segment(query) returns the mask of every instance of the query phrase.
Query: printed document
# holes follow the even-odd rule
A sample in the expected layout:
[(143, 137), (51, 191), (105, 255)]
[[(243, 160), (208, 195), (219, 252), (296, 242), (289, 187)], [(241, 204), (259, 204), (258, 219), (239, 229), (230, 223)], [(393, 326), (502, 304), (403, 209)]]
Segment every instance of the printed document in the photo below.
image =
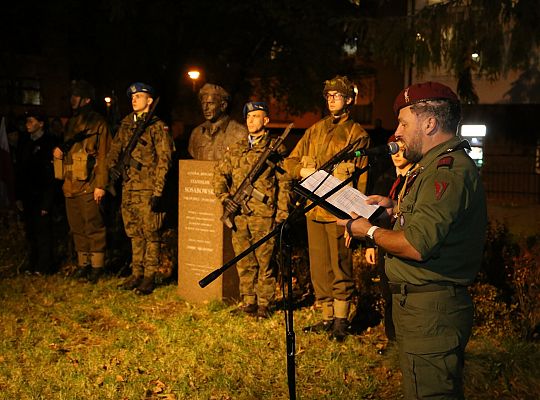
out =
[[(353, 212), (362, 217), (369, 219), (380, 207), (377, 205), (369, 205), (365, 203), (366, 195), (351, 186), (345, 186), (324, 200), (348, 215)], [(318, 170), (303, 181), (300, 185), (318, 197), (322, 197), (341, 183), (341, 181), (324, 170)]]

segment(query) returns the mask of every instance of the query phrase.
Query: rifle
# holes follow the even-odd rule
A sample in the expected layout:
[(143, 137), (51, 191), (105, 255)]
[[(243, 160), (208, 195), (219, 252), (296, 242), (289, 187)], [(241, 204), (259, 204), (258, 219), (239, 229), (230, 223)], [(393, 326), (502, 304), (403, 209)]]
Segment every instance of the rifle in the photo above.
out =
[(234, 221), (234, 217), (238, 212), (239, 206), (242, 206), (242, 210), (246, 215), (250, 211), (246, 204), (252, 196), (263, 203), (267, 197), (252, 186), (267, 166), (274, 168), (281, 173), (286, 172), (275, 164), (279, 160), (272, 160), (270, 156), (278, 154), (276, 152), (288, 135), (294, 124), (290, 123), (287, 127), (283, 134), (273, 143), (267, 147), (257, 162), (241, 183), (231, 200), (234, 204), (238, 205), (234, 211), (225, 208), (221, 221), (230, 228), (235, 229)]
[(116, 194), (115, 185), (121, 176), (124, 180), (128, 181), (127, 171), (130, 165), (130, 162), (132, 158), (132, 153), (138, 143), (140, 138), (150, 124), (153, 117), (160, 98), (158, 97), (151, 105), (144, 121), (137, 123), (132, 135), (127, 145), (118, 158), (116, 163), (109, 171), (109, 179), (108, 190), (114, 197)]
[(89, 129), (84, 129), (84, 130), (77, 133), (71, 138), (67, 140), (58, 146), (63, 153), (66, 154), (70, 151), (74, 144), (81, 142), (88, 138), (93, 137), (91, 136), (97, 135), (97, 132), (90, 134), (88, 134)]

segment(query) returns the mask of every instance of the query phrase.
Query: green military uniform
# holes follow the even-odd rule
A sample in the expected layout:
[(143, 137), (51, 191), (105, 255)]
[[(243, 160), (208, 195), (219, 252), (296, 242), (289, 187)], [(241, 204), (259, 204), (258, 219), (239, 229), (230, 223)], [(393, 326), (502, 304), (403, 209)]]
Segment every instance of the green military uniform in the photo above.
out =
[[(281, 221), (287, 218), (290, 192), (290, 177), (286, 174), (281, 175), (272, 168), (267, 167), (253, 184), (254, 188), (264, 196), (265, 202), (253, 197), (246, 203), (248, 212), (244, 211), (234, 219), (237, 229), (232, 234), (233, 249), (237, 255), (270, 232), (273, 227), (275, 221)], [(240, 293), (245, 304), (256, 304), (260, 307), (267, 307), (274, 300), (276, 280), (270, 264), (275, 241), (271, 239), (236, 263), (240, 281)], [(222, 160), (216, 164), (214, 172), (213, 183), (214, 192), (222, 202), (234, 194), (247, 175), (260, 158), (262, 154), (271, 143), (267, 132), (257, 143), (249, 144), (247, 133), (242, 140), (225, 153)], [(284, 156), (286, 150), (283, 146), (277, 151)]]
[(237, 122), (226, 115), (223, 115), (215, 122), (206, 121), (194, 129), (189, 139), (188, 150), (190, 154), (194, 159), (201, 160), (208, 160), (215, 161), (220, 160), (228, 149), (233, 145), (237, 143), (247, 136), (248, 133), (245, 126)]
[[(354, 284), (352, 270), (352, 251), (345, 246), (344, 235), (344, 228), (335, 225), (336, 217), (320, 207), (316, 207), (307, 214), (307, 222), (310, 268), (311, 277), (315, 291), (316, 299), (322, 306), (324, 320), (331, 320), (335, 317), (344, 319), (348, 317), (350, 302), (353, 294)], [(300, 172), (302, 168), (319, 168), (341, 150), (357, 140), (361, 139), (356, 149), (369, 147), (369, 135), (359, 124), (350, 119), (347, 113), (337, 120), (331, 116), (326, 117), (309, 128), (305, 133), (284, 163), (285, 168), (294, 179), (301, 179)], [(356, 168), (361, 168), (367, 165), (367, 157), (361, 157), (354, 162), (341, 162), (334, 171), (334, 175), (341, 180), (349, 178)], [(358, 181), (357, 188), (364, 193), (367, 180), (367, 174), (362, 174)]]
[[(165, 214), (151, 210), (151, 197), (161, 198), (163, 192), (166, 174), (170, 168), (174, 144), (167, 126), (155, 116), (138, 141), (132, 153), (126, 176), (122, 183), (122, 216), (127, 236), (131, 239), (132, 249), (132, 276), (137, 277), (153, 278), (159, 266), (161, 237), (160, 231)], [(128, 143), (136, 127), (137, 119), (136, 113), (131, 113), (122, 120), (118, 133), (113, 142), (108, 160), (109, 168), (113, 167)], [(145, 119), (146, 113), (139, 116), (141, 122)]]
[(460, 139), (456, 137), (431, 149), (419, 162), (418, 176), (401, 202), (393, 230), (403, 231), (407, 240), (421, 255), (423, 261), (418, 262), (390, 255), (386, 256), (386, 271), (393, 290), (393, 319), (395, 324), (406, 398), (463, 398), (462, 371), (464, 359), (464, 350), (471, 332), (473, 320), (473, 304), (466, 287), (473, 282), (480, 267), (487, 221), (485, 197), (477, 167), (463, 149)]
[(106, 246), (106, 228), (98, 205), (94, 199), (94, 188), (105, 189), (108, 182), (108, 175), (106, 163), (106, 158), (110, 143), (110, 131), (107, 123), (101, 115), (95, 112), (88, 105), (79, 108), (77, 113), (67, 121), (64, 141), (70, 140), (79, 132), (86, 130), (89, 137), (81, 142), (75, 143), (71, 149), (63, 156), (63, 174), (64, 182), (62, 187), (66, 200), (66, 211), (76, 250), (78, 254), (78, 263), (81, 268), (91, 265), (95, 268), (100, 268), (104, 266), (104, 254)]

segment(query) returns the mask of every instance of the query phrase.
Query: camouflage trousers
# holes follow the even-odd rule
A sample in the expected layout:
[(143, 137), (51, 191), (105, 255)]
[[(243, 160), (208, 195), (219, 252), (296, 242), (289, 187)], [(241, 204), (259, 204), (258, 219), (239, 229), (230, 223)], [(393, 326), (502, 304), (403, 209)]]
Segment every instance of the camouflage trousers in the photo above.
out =
[(132, 274), (138, 276), (145, 276), (152, 277), (157, 272), (160, 258), (161, 232), (160, 232), (165, 214), (152, 212), (150, 205), (151, 191), (134, 191), (124, 190), (122, 193), (122, 216), (126, 233), (131, 240), (132, 250)]
[[(246, 256), (236, 264), (239, 276), (239, 284), (240, 294), (244, 302), (252, 304), (257, 304), (261, 306), (267, 306), (274, 300), (275, 294), (276, 279), (272, 270), (271, 261), (275, 240), (272, 238), (260, 246), (251, 253)], [(239, 254), (270, 232), (273, 224), (273, 218), (239, 215), (235, 219), (237, 230), (232, 232), (232, 242), (235, 254)]]

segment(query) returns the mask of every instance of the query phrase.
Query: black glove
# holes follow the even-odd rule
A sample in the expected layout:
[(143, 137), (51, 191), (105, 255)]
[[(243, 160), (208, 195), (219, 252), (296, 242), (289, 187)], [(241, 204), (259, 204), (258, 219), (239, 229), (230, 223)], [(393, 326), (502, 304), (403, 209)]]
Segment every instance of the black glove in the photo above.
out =
[(116, 182), (122, 175), (122, 172), (118, 169), (119, 168), (113, 167), (109, 169), (109, 176), (111, 180), (112, 181)]
[(150, 200), (150, 204), (151, 210), (152, 211), (157, 213), (162, 211), (161, 203), (162, 197), (160, 196), (151, 196)]
[(240, 205), (230, 198), (226, 198), (223, 202), (223, 205), (225, 209), (229, 214), (234, 215), (236, 214), (240, 207)]

